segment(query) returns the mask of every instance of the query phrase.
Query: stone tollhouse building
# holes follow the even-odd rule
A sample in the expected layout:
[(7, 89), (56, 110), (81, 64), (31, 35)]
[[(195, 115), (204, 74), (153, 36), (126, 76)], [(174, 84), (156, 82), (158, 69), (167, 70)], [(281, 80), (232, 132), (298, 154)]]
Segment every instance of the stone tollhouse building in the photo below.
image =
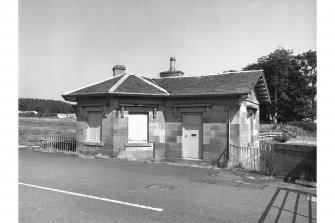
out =
[(247, 146), (258, 146), (259, 140), (259, 103), (271, 103), (267, 85), (262, 70), (234, 72), (213, 75), (199, 76), (185, 76), (183, 72), (175, 69), (175, 58), (170, 57), (170, 70), (160, 73), (159, 78), (149, 78), (125, 73), (124, 65), (116, 65), (113, 69), (113, 77), (95, 84), (63, 94), (65, 101), (77, 102), (77, 147), (80, 154), (93, 155), (101, 154), (115, 157), (131, 159), (157, 159), (174, 158), (197, 159), (212, 163), (217, 161), (222, 154), (227, 160), (229, 156), (229, 145), (236, 143)]

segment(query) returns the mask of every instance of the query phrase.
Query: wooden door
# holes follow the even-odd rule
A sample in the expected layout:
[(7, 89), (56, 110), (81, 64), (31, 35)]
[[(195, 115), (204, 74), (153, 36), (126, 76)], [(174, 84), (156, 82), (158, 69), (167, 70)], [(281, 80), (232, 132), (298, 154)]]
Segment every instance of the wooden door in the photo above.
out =
[(185, 158), (200, 159), (202, 158), (202, 115), (201, 113), (197, 114), (191, 113), (189, 114), (185, 113), (187, 114), (183, 114), (183, 152), (182, 156)]

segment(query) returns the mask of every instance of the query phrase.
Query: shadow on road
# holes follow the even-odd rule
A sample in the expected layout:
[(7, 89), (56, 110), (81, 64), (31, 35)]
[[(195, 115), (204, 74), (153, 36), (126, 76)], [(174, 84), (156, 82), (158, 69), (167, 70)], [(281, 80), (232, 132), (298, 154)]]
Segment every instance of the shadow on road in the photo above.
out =
[(279, 222), (280, 219), (284, 217), (286, 222), (290, 222), (294, 223), (297, 222), (297, 218), (299, 218), (299, 222), (303, 221), (304, 222), (316, 222), (316, 202), (311, 200), (316, 200), (316, 194), (308, 192), (293, 189), (285, 188), (277, 188), (277, 189), (267, 206), (262, 215), (258, 221), (258, 223), (269, 222)]

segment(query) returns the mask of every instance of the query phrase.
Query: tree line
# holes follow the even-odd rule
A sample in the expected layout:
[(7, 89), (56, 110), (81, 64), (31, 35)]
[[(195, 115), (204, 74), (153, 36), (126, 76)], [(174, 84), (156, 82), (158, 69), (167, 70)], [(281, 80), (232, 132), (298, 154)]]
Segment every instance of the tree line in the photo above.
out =
[(317, 99), (316, 97), (317, 93), (316, 89), (317, 83), (317, 55), (316, 51), (310, 51), (300, 54), (294, 55), (292, 50), (288, 50), (283, 48), (278, 48), (278, 49), (266, 56), (261, 57), (256, 61), (258, 62), (247, 65), (243, 70), (263, 70), (268, 87), (272, 103), (269, 105), (260, 105), (260, 120), (263, 122), (271, 122), (275, 123), (282, 122), (307, 120), (311, 121), (316, 120)]
[(36, 111), (39, 113), (45, 114), (66, 113), (75, 113), (75, 105), (74, 105), (64, 102), (56, 100), (46, 99), (25, 98), (19, 98), (19, 111)]

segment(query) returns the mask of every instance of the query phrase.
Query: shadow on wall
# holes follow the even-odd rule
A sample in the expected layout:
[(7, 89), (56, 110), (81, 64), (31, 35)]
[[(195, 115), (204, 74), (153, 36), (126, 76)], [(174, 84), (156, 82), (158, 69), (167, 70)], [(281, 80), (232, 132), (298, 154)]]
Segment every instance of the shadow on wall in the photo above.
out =
[(258, 221), (258, 223), (269, 222), (279, 222), (279, 220), (282, 222), (293, 222), (291, 223), (300, 222), (316, 222), (316, 194), (303, 191), (285, 188), (277, 188), (277, 189), (264, 211), (262, 215)]

